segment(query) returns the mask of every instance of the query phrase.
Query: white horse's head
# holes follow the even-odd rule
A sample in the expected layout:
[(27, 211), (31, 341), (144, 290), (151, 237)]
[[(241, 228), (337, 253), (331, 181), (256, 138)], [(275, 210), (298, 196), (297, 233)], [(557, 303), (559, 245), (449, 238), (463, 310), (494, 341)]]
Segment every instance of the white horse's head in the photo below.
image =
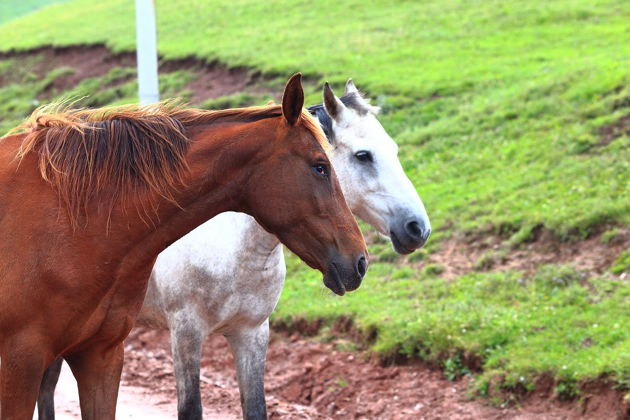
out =
[(424, 245), (431, 232), (430, 222), (423, 204), (414, 187), (406, 175), (397, 156), (398, 147), (376, 118), (378, 108), (371, 105), (360, 94), (350, 78), (346, 84), (344, 97), (337, 98), (327, 82), (323, 87), (324, 104), (308, 108), (317, 117), (333, 147), (331, 159), (347, 202), (353, 213), (374, 227), (381, 233), (391, 238), (394, 248), (398, 253), (407, 254)]

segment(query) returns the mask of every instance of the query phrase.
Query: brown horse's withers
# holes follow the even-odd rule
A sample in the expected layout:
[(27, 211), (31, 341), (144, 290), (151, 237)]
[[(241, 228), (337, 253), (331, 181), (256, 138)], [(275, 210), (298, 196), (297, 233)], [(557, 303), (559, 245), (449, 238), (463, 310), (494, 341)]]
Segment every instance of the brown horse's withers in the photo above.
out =
[(338, 294), (357, 288), (366, 269), (366, 247), (355, 221), (347, 207), (324, 149), (326, 142), (320, 129), (302, 109), (303, 95), (298, 74), (287, 83), (282, 105), (211, 112), (160, 105), (136, 110), (73, 111), (52, 115), (36, 115), (24, 125), (26, 132), (0, 138), (0, 419), (31, 419), (44, 369), (58, 356), (67, 359), (78, 382), (83, 419), (113, 419), (123, 355), (122, 342), (130, 330), (141, 305), (152, 265), (158, 253), (171, 243), (216, 214), (230, 210), (248, 212), (306, 262), (324, 273), (325, 284)]

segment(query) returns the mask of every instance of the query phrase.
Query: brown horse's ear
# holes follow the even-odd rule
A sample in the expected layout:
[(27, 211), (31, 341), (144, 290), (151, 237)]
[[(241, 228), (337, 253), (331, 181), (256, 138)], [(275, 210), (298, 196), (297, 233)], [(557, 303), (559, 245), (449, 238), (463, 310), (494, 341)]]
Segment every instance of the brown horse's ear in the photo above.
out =
[(301, 114), (304, 103), (304, 95), (301, 83), (301, 73), (295, 73), (288, 81), (285, 87), (282, 100), (282, 109), (283, 115), (289, 124), (290, 125), (294, 125), (298, 120)]

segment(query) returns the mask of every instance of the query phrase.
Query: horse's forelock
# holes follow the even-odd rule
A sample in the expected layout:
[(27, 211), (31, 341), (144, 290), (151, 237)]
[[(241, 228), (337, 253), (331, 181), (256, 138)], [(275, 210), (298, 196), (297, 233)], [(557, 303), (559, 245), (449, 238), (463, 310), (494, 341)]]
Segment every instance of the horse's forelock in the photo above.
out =
[(316, 139), (323, 149), (327, 155), (331, 153), (332, 147), (325, 134), (322, 128), (311, 114), (311, 113), (304, 109), (301, 116), (301, 119), (304, 125)]

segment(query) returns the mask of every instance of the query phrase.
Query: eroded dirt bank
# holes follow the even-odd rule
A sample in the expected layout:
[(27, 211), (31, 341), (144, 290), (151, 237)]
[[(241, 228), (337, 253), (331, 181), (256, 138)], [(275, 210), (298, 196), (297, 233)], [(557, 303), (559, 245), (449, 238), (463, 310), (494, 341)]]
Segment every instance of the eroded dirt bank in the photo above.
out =
[[(299, 336), (273, 333), (268, 356), (266, 388), (270, 419), (386, 419), (391, 420), (450, 419), (454, 420), (505, 419), (531, 420), (606, 419), (628, 419), (628, 413), (619, 400), (619, 394), (597, 390), (585, 396), (581, 403), (558, 401), (550, 389), (528, 398), (519, 408), (503, 408), (490, 406), (487, 400), (471, 400), (467, 394), (468, 379), (453, 382), (446, 380), (441, 372), (420, 363), (394, 366), (384, 366), (364, 353), (341, 351), (332, 343), (325, 343)], [(147, 394), (160, 396), (169, 406), (176, 399), (175, 386), (170, 353), (168, 332), (135, 329), (127, 340), (123, 385), (144, 388)], [(227, 419), (240, 417), (239, 398), (232, 357), (224, 337), (214, 336), (205, 344), (202, 362), (202, 395), (205, 410), (212, 416), (221, 415)]]

